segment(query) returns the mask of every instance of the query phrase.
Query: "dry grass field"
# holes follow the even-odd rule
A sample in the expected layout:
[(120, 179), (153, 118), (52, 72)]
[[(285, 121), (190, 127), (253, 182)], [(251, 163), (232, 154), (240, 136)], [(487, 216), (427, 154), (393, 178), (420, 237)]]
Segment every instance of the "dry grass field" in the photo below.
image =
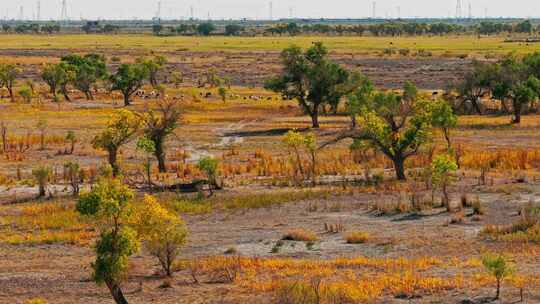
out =
[(345, 36), (337, 37), (315, 36), (304, 36), (290, 37), (286, 36), (260, 37), (158, 37), (147, 35), (59, 35), (55, 36), (39, 35), (14, 35), (2, 35), (3, 48), (16, 50), (33, 49), (41, 50), (54, 49), (58, 50), (67, 49), (77, 49), (86, 51), (104, 49), (132, 50), (177, 51), (187, 50), (196, 52), (213, 51), (235, 52), (240, 51), (279, 51), (292, 44), (307, 47), (316, 41), (321, 41), (331, 49), (337, 52), (369, 52), (382, 51), (386, 48), (408, 48), (414, 50), (421, 49), (434, 52), (438, 54), (451, 53), (463, 53), (471, 55), (492, 53), (506, 53), (514, 51), (522, 53), (528, 53), (540, 50), (540, 45), (533, 43), (506, 43), (500, 36), (479, 38), (473, 35), (456, 36), (384, 37), (357, 37)]
[[(189, 183), (205, 175), (196, 162), (209, 155), (219, 160), (218, 173), (224, 188), (208, 196), (144, 188), (144, 163), (148, 156), (132, 141), (120, 148), (119, 161), (127, 182), (135, 191), (134, 201), (141, 205), (144, 194), (152, 193), (164, 208), (185, 220), (189, 235), (170, 277), (165, 277), (157, 260), (144, 248), (129, 258), (129, 272), (121, 287), (130, 303), (282, 303), (286, 304), (391, 303), (489, 303), (495, 292), (496, 278), (488, 272), (482, 260), (489, 252), (504, 255), (513, 270), (502, 282), (501, 299), (492, 303), (540, 303), (540, 223), (525, 231), (516, 228), (520, 222), (540, 214), (540, 114), (525, 115), (520, 125), (510, 125), (510, 116), (476, 115), (461, 116), (452, 132), (453, 144), (460, 157), (460, 165), (449, 188), (451, 212), (441, 203), (441, 193), (423, 177), (422, 168), (430, 168), (434, 155), (444, 150), (444, 136), (435, 129), (431, 141), (406, 163), (411, 175), (407, 181), (395, 181), (391, 162), (378, 152), (360, 162), (349, 148), (352, 142), (347, 140), (317, 151), (316, 186), (296, 178), (293, 153), (283, 141), (288, 131), (299, 130), (307, 135), (311, 120), (294, 103), (262, 88), (263, 81), (280, 70), (278, 52), (292, 43), (307, 47), (314, 41), (323, 41), (332, 52), (332, 58), (347, 67), (364, 70), (380, 88), (398, 88), (408, 79), (416, 82), (427, 99), (469, 70), (470, 59), (516, 51), (521, 54), (540, 50), (540, 44), (503, 43), (502, 38), (448, 37), (397, 38), (311, 37), (218, 38), (82, 35), (36, 36), (0, 35), (0, 63), (18, 63), (25, 78), (35, 80), (37, 94), (30, 103), (9, 101), (6, 91), (0, 91), (0, 121), (8, 147), (0, 157), (0, 303), (114, 303), (105, 285), (97, 285), (91, 278), (99, 222), (77, 213), (64, 164), (77, 161), (84, 175), (81, 192), (89, 192), (107, 158), (106, 153), (92, 147), (92, 139), (103, 130), (114, 113), (124, 108), (121, 95), (100, 89), (93, 100), (86, 100), (83, 93), (73, 92), (73, 101), (53, 102), (39, 76), (43, 63), (55, 63), (64, 54), (96, 52), (116, 60), (107, 62), (110, 69), (152, 52), (168, 57), (167, 72), (183, 71), (185, 79), (179, 88), (167, 83), (166, 98), (181, 101), (182, 113), (179, 126), (167, 140), (167, 173), (159, 173), (153, 160), (150, 175), (157, 184)], [(321, 128), (313, 131), (319, 144), (333, 139), (338, 131), (348, 128), (351, 119), (345, 114), (321, 116)], [(210, 68), (232, 79), (228, 99), (222, 102), (217, 88), (197, 87), (196, 82)], [(48, 198), (36, 199), (38, 188), (32, 172), (38, 166), (50, 166)], [(135, 98), (129, 109), (140, 114), (156, 108), (159, 98)], [(434, 52), (430, 57), (383, 55), (388, 47)], [(364, 181), (365, 168), (369, 168), (377, 181)], [(76, 135), (73, 153), (67, 153), (71, 146), (68, 131)], [(309, 156), (300, 161), (309, 168)], [(17, 90), (24, 85), (24, 80), (18, 81)]]

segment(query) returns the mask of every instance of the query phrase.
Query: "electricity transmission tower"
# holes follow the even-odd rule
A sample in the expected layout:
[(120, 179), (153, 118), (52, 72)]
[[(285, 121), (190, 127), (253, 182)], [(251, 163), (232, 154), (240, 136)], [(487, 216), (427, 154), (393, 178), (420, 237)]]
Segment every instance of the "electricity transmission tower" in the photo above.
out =
[(68, 20), (67, 5), (67, 0), (62, 0), (61, 16), (60, 19), (61, 20), (67, 21)]
[(462, 17), (462, 4), (461, 0), (457, 0), (456, 9), (456, 18), (458, 19)]
[(376, 1), (372, 2), (372, 18), (375, 19), (376, 17), (376, 2), (374, 2)]
[(37, 9), (36, 20), (39, 21), (41, 20), (41, 4), (39, 0), (37, 2)]
[(156, 16), (154, 16), (158, 19), (162, 18), (161, 17), (161, 8), (162, 4), (161, 1), (158, 1), (157, 6)]
[(272, 21), (273, 19), (273, 2), (269, 2), (269, 20)]

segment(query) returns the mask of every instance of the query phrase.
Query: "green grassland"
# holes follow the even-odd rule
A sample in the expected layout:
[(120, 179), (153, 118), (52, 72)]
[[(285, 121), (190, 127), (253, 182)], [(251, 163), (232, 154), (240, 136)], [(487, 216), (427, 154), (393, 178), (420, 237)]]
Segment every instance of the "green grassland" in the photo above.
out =
[(451, 36), (437, 37), (352, 37), (348, 36), (334, 37), (301, 36), (295, 37), (187, 37), (183, 36), (171, 37), (157, 37), (149, 35), (57, 35), (53, 36), (41, 35), (0, 35), (1, 49), (79, 49), (83, 50), (102, 49), (142, 49), (166, 51), (186, 50), (193, 51), (278, 51), (292, 44), (305, 47), (316, 41), (322, 41), (332, 50), (338, 52), (353, 52), (357, 53), (381, 51), (388, 48), (419, 50), (426, 50), (440, 55), (446, 53), (483, 54), (494, 53), (498, 54), (513, 52), (524, 53), (540, 51), (540, 43), (506, 43), (502, 37)]

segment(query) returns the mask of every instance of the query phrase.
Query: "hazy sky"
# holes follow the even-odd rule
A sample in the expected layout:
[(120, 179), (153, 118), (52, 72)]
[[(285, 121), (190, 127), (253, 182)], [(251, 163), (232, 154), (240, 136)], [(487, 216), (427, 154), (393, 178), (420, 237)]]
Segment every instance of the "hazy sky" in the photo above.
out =
[[(207, 19), (209, 14), (212, 19), (246, 18), (251, 19), (268, 19), (270, 14), (269, 4), (271, 0), (162, 0), (161, 18), (186, 18), (190, 16), (190, 7), (193, 6), (195, 18)], [(315, 18), (326, 17), (330, 18), (365, 17), (372, 15), (372, 0), (333, 0), (329, 1), (313, 0), (273, 0), (273, 18), (289, 17), (291, 9), (294, 17), (311, 17)], [(67, 0), (68, 15), (72, 19), (95, 19), (99, 18), (114, 19), (134, 18), (149, 19), (156, 15), (159, 0)], [(456, 16), (456, 0), (376, 0), (376, 12), (378, 17), (397, 17), (399, 10), (402, 17), (441, 17)], [(473, 16), (483, 17), (486, 13), (491, 16), (533, 17), (540, 16), (540, 0), (462, 0), (462, 16), (468, 16), (470, 3)], [(0, 0), (0, 18), (18, 19), (21, 13), (21, 6), (25, 19), (36, 18), (38, 0)], [(41, 0), (41, 19), (59, 18), (61, 13), (61, 6), (62, 0)]]

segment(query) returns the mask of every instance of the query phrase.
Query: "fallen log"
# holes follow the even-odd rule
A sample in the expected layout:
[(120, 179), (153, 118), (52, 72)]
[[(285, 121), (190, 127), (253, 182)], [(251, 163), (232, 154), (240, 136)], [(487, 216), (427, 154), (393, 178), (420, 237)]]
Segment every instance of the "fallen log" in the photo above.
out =
[(167, 191), (183, 193), (200, 193), (205, 194), (206, 197), (209, 197), (213, 195), (214, 191), (223, 190), (222, 186), (221, 186), (216, 183), (212, 183), (207, 180), (199, 180), (189, 183), (179, 183), (171, 185), (166, 185), (155, 187), (162, 191)]

